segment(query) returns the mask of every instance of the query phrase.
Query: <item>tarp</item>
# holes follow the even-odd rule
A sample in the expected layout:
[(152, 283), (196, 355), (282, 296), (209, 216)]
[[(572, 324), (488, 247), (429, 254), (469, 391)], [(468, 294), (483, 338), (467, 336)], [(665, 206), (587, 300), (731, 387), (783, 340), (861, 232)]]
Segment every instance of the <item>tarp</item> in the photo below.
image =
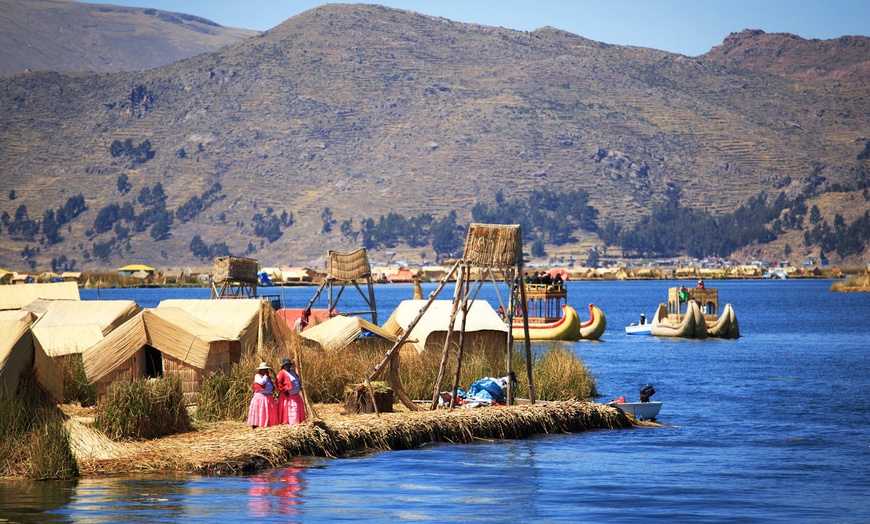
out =
[(302, 338), (316, 342), (326, 351), (337, 351), (343, 349), (360, 337), (366, 331), (392, 342), (398, 340), (395, 335), (362, 318), (339, 315), (309, 328), (301, 334)]
[(24, 306), (38, 299), (65, 300), (80, 300), (79, 290), (76, 282), (60, 282), (56, 283), (37, 283), (21, 285), (10, 285), (0, 286), (0, 310), (15, 309), (20, 309)]
[[(422, 352), (433, 333), (438, 332), (445, 336), (448, 329), (450, 316), (452, 309), (452, 301), (444, 300), (435, 300), (415, 327), (409, 339), (418, 352)], [(506, 335), (508, 328), (504, 322), (487, 301), (477, 300), (471, 305), (465, 327), (466, 333), (489, 333)], [(385, 330), (398, 336), (404, 333), (428, 301), (424, 300), (405, 300), (400, 303), (383, 326)], [(458, 311), (454, 326), (455, 335), (459, 332), (462, 325), (462, 313)]]

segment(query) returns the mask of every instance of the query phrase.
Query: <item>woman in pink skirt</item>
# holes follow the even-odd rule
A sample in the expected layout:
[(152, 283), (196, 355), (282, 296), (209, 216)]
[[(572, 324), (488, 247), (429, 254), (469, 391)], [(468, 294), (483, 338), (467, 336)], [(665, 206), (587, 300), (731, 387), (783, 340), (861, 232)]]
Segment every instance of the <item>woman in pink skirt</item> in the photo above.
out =
[(303, 400), (301, 394), (301, 382), (295, 371), (293, 370), (294, 364), (290, 359), (285, 358), (282, 362), (281, 370), (277, 374), (277, 385), (279, 393), (278, 401), (279, 423), (286, 424), (296, 424), (305, 421), (306, 417)]
[(250, 404), (248, 419), (247, 423), (254, 428), (274, 425), (279, 423), (279, 418), (275, 402), (272, 395), (275, 388), (269, 375), (270, 368), (265, 362), (261, 362), (253, 382), (254, 394)]

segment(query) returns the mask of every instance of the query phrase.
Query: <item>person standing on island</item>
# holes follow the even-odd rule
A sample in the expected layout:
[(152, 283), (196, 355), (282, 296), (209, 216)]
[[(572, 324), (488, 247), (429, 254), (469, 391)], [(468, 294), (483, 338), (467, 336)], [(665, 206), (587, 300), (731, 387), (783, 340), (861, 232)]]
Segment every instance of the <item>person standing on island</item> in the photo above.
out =
[(274, 386), (269, 375), (271, 369), (265, 362), (261, 362), (253, 381), (254, 394), (250, 404), (247, 423), (253, 428), (264, 427), (274, 425), (279, 422), (277, 409), (272, 394), (274, 390)]
[(277, 385), (279, 393), (278, 403), (279, 424), (296, 424), (306, 421), (306, 416), (304, 402), (301, 395), (301, 381), (294, 369), (294, 364), (291, 359), (283, 358), (281, 369), (278, 373), (277, 378)]
[(309, 325), (311, 312), (309, 308), (305, 308), (299, 317), (294, 324), (294, 330), (300, 333)]

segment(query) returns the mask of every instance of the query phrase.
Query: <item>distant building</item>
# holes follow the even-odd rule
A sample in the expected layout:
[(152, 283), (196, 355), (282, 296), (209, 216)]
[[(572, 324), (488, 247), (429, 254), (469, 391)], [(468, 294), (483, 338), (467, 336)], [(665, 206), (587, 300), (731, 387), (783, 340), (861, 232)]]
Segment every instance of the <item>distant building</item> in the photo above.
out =
[(131, 264), (118, 269), (118, 274), (122, 276), (132, 276), (136, 273), (140, 271), (146, 272), (148, 275), (153, 276), (155, 272), (155, 269), (145, 265), (139, 264)]

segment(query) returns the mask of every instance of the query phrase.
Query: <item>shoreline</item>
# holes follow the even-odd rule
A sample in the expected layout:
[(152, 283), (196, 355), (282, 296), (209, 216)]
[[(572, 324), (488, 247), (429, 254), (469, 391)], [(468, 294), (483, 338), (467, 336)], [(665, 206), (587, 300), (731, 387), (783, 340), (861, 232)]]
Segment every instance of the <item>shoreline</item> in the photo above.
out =
[(500, 439), (521, 439), (543, 434), (573, 433), (599, 429), (627, 429), (639, 426), (658, 426), (652, 423), (642, 422), (611, 406), (589, 402), (563, 401), (559, 402), (543, 402), (532, 405), (498, 406), (485, 408), (383, 413), (379, 419), (373, 414), (341, 415), (341, 405), (315, 405), (319, 418), (297, 425), (284, 425), (253, 429), (240, 421), (208, 423), (190, 432), (146, 441), (115, 442), (87, 425), (82, 417), (70, 415), (66, 424), (81, 477), (95, 477), (130, 474), (182, 472), (216, 476), (248, 473), (289, 464), (293, 459), (304, 456), (337, 458), (362, 453), (412, 449), (428, 443), (451, 443), (462, 444)]

